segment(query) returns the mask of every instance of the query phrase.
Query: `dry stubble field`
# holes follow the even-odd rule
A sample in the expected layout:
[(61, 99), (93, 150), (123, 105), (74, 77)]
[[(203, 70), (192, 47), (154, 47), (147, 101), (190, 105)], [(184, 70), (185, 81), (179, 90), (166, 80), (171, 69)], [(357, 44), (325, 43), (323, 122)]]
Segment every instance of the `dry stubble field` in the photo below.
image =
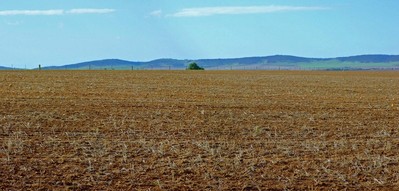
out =
[(343, 72), (237, 71), (15, 71), (1, 71), (0, 79), (0, 190), (48, 190), (60, 189), (83, 190), (254, 190), (334, 190), (338, 189), (361, 190), (399, 190), (399, 72)]

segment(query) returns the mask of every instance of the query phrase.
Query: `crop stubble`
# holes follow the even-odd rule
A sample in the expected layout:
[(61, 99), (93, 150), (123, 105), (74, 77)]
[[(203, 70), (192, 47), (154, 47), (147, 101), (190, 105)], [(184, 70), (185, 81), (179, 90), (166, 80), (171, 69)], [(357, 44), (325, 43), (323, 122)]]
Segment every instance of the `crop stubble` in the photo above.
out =
[(62, 189), (85, 190), (89, 189), (174, 190), (243, 190), (292, 189), (299, 190), (352, 189), (378, 189), (382, 190), (399, 189), (399, 72), (336, 72), (262, 71), (13, 71), (1, 71), (0, 79), (0, 190), (13, 189)]

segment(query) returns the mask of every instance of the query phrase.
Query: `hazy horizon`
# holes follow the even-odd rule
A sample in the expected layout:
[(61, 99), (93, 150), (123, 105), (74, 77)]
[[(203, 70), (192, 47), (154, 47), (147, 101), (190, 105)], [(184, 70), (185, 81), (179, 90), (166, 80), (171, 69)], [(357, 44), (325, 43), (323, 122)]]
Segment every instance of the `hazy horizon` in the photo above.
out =
[(56, 2), (49, 0), (35, 0), (31, 1), (15, 0), (11, 1), (0, 1), (0, 33), (1, 37), (0, 50), (0, 66), (23, 68), (33, 68), (39, 66), (56, 66), (94, 60), (109, 59), (121, 59), (133, 61), (147, 61), (162, 58), (189, 59), (216, 58), (232, 58), (277, 55), (290, 55), (304, 57), (325, 58), (369, 54), (382, 54), (397, 55), (399, 51), (399, 26), (395, 24), (399, 18), (399, 2), (392, 0), (378, 2), (354, 0), (342, 2), (329, 0), (323, 1), (310, 0), (298, 2), (293, 0), (283, 1), (229, 1), (225, 0), (216, 2), (208, 0), (201, 1), (167, 0), (156, 1), (150, 0), (143, 3), (139, 1), (119, 2), (108, 0), (93, 1), (61, 0)]

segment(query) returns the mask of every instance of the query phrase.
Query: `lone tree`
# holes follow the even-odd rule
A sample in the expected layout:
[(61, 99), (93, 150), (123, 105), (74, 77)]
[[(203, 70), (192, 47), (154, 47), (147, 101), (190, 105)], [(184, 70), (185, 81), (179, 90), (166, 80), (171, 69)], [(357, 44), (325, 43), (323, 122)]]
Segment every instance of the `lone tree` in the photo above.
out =
[(193, 62), (189, 64), (187, 68), (187, 70), (203, 70), (205, 69), (197, 65), (197, 63)]

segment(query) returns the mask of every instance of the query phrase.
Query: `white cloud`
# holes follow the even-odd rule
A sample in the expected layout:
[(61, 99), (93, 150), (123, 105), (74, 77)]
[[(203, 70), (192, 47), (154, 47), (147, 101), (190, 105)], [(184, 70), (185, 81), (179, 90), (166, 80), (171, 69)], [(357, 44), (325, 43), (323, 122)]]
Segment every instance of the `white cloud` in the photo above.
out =
[(183, 9), (173, 14), (172, 14), (168, 16), (179, 17), (198, 17), (203, 16), (222, 15), (245, 14), (253, 14), (268, 13), (288, 11), (303, 11), (318, 10), (322, 10), (329, 9), (326, 7), (316, 7), (294, 6), (276, 6), (273, 5), (269, 6), (244, 6), (222, 7), (211, 7), (193, 8), (189, 8)]
[(22, 15), (26, 15), (30, 16), (35, 15), (60, 15), (64, 14), (64, 11), (62, 10), (2, 10), (4, 11), (0, 11), (0, 16), (9, 16)]
[(104, 14), (111, 13), (115, 11), (114, 9), (72, 9), (66, 12), (69, 14)]
[(152, 11), (150, 14), (151, 16), (158, 17), (162, 16), (162, 12), (163, 14), (162, 10), (154, 10), (156, 11)]
[(59, 9), (56, 9), (52, 10), (4, 10), (0, 11), (0, 16), (15, 16), (19, 15), (32, 16), (39, 16), (37, 15), (46, 16), (58, 15), (73, 14), (104, 14), (111, 13), (115, 11), (114, 9), (73, 9), (65, 11), (66, 10)]

